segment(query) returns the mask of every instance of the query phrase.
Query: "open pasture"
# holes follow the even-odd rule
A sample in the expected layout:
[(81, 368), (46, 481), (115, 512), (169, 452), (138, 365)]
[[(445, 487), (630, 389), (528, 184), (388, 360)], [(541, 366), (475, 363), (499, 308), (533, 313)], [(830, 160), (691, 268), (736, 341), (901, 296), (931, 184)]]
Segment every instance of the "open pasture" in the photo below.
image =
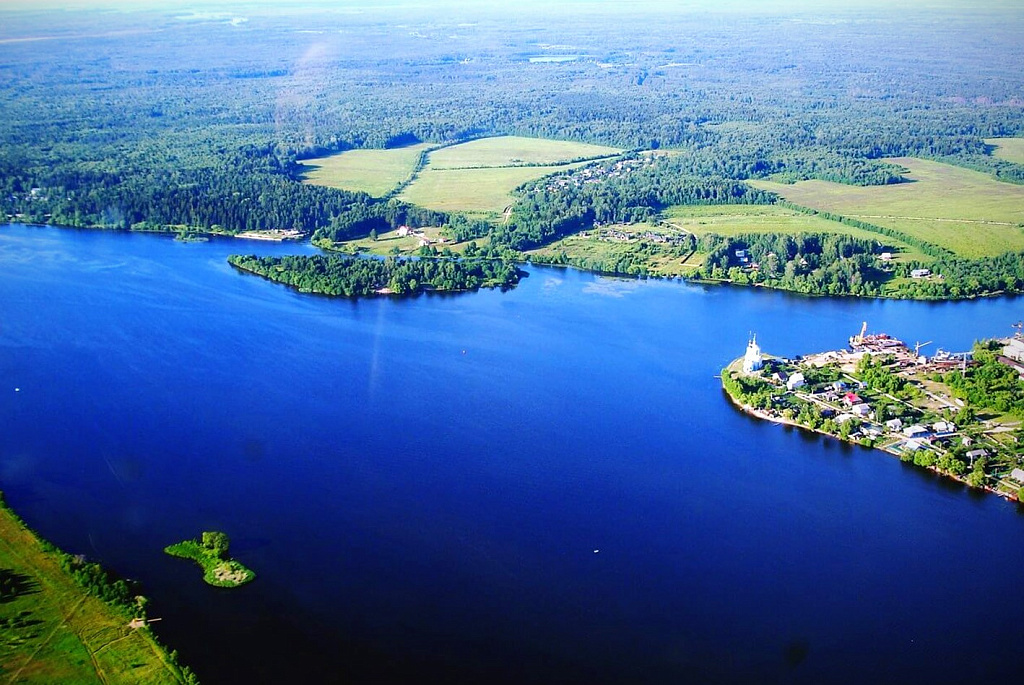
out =
[(985, 174), (947, 164), (912, 158), (896, 158), (888, 160), (907, 168), (906, 177), (910, 182), (885, 186), (852, 186), (817, 180), (799, 182), (791, 185), (767, 181), (754, 181), (752, 185), (775, 192), (793, 203), (862, 220), (869, 223), (898, 230), (908, 235), (950, 250), (963, 257), (976, 258), (1024, 249), (1024, 187), (997, 181)]
[(303, 176), (306, 183), (351, 191), (362, 191), (374, 196), (382, 196), (407, 179), (414, 172), (422, 152), (432, 146), (425, 143), (400, 148), (386, 149), (365, 149), (349, 150), (332, 156), (306, 160), (300, 163), (309, 169)]
[(993, 152), (993, 156), (1002, 159), (1019, 164), (1024, 164), (1024, 138), (1014, 137), (1003, 137), (984, 139), (986, 144), (992, 145), (996, 148)]
[(428, 163), (430, 170), (463, 169), (485, 167), (511, 167), (527, 165), (552, 165), (616, 155), (620, 150), (608, 147), (583, 143), (514, 136), (499, 136), (479, 139), (439, 149), (430, 153)]
[(667, 208), (663, 214), (664, 224), (677, 230), (698, 235), (715, 234), (728, 237), (746, 234), (774, 234), (831, 233), (847, 235), (856, 238), (880, 242), (895, 250), (895, 260), (908, 259), (926, 260), (931, 259), (913, 246), (877, 233), (847, 225), (818, 216), (806, 214), (785, 207), (770, 205), (708, 205), (704, 206), (675, 206)]
[(664, 223), (680, 230), (698, 235), (715, 234), (725, 236), (756, 233), (788, 234), (811, 233), (840, 233), (859, 238), (878, 240), (878, 234), (813, 215), (805, 214), (785, 207), (770, 205), (686, 205), (669, 207), (664, 212)]

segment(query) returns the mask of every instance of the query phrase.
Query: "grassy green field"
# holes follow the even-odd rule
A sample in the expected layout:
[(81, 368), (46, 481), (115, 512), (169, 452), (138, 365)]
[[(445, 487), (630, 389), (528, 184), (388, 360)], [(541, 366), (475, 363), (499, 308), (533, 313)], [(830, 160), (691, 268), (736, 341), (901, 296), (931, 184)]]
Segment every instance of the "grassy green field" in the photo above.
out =
[(667, 208), (663, 213), (665, 224), (699, 236), (712, 233), (724, 236), (764, 233), (782, 234), (817, 233), (836, 233), (873, 241), (880, 241), (895, 249), (894, 259), (930, 259), (914, 247), (876, 233), (817, 216), (805, 214), (785, 207), (769, 205), (710, 205), (706, 206), (675, 206)]
[(440, 211), (451, 211), (486, 214), (494, 218), (513, 202), (512, 191), (521, 184), (577, 165), (564, 166), (500, 167), (476, 169), (452, 169), (436, 170), (430, 165), (418, 175), (415, 181), (400, 194), (399, 198), (407, 202)]
[(775, 192), (793, 203), (858, 219), (877, 225), (895, 229), (914, 237), (945, 248), (965, 257), (975, 258), (1024, 249), (1024, 187), (997, 181), (986, 174), (942, 163), (911, 158), (896, 158), (889, 160), (908, 169), (907, 178), (913, 182), (886, 186), (851, 186), (817, 180), (805, 181), (790, 185), (766, 181), (751, 182), (757, 187)]
[(60, 567), (53, 555), (43, 550), (38, 540), (4, 509), (0, 507), (0, 570), (7, 579), (15, 579), (16, 592), (7, 591), (0, 599), (0, 677), (7, 682), (30, 683), (124, 683), (157, 684), (182, 682), (180, 675), (146, 628), (131, 629), (126, 616), (84, 592)]
[(583, 143), (511, 136), (484, 138), (437, 150), (429, 154), (429, 166), (431, 170), (461, 169), (479, 167), (504, 167), (530, 165), (550, 165), (614, 155), (621, 151), (613, 148)]
[[(496, 218), (512, 201), (511, 191), (523, 183), (572, 166), (575, 160), (588, 160), (618, 154), (618, 149), (582, 143), (510, 136), (482, 138), (429, 152), (426, 166), (400, 196), (402, 200), (435, 210), (474, 213)], [(422, 152), (430, 148), (430, 143), (385, 150), (352, 150), (327, 157), (307, 160), (301, 163), (309, 169), (303, 177), (306, 183), (354, 191), (363, 191), (375, 196), (384, 195), (409, 178), (414, 171)]]
[(985, 143), (996, 146), (993, 155), (999, 158), (1019, 164), (1024, 164), (1024, 138), (1005, 137), (1003, 138), (993, 138), (985, 139)]
[(352, 191), (362, 191), (374, 196), (381, 196), (393, 189), (412, 174), (423, 151), (432, 146), (426, 143), (399, 148), (389, 149), (362, 149), (346, 151), (335, 155), (302, 161), (302, 165), (310, 169), (303, 175), (306, 183)]
[(581, 143), (512, 136), (502, 136), (480, 139), (439, 149), (429, 153), (427, 166), (399, 196), (402, 200), (435, 210), (474, 213), (495, 218), (514, 201), (511, 192), (519, 185), (568, 168), (573, 168), (586, 162), (570, 163), (574, 160), (585, 160), (617, 154), (618, 149)]

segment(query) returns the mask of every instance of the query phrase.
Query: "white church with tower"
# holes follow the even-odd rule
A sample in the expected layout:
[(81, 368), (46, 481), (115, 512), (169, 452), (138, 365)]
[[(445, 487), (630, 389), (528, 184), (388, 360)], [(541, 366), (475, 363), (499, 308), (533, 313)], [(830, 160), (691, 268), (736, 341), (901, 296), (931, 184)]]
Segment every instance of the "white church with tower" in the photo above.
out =
[(756, 334), (751, 334), (747, 347), (743, 362), (743, 372), (749, 374), (761, 370), (763, 366), (763, 359), (761, 350), (756, 341)]

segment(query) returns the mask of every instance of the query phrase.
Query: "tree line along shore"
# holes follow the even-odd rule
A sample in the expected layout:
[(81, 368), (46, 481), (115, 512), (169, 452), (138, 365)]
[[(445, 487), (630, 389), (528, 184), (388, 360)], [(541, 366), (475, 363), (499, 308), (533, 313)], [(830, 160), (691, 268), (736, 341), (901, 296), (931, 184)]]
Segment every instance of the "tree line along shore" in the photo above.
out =
[(160, 619), (147, 617), (148, 600), (139, 593), (135, 583), (114, 576), (100, 565), (62, 551), (39, 537), (0, 499), (0, 676), (14, 683), (171, 683), (194, 684), (199, 681), (190, 668), (180, 662), (177, 653), (164, 646), (149, 626)]

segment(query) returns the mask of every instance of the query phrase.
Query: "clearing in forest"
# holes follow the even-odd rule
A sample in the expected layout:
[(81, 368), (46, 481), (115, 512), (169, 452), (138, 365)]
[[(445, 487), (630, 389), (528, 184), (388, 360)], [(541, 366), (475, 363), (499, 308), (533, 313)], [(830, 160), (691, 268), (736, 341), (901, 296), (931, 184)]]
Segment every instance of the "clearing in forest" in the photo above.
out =
[(1001, 138), (994, 138), (984, 139), (986, 144), (995, 146), (995, 150), (992, 153), (995, 157), (1019, 164), (1024, 164), (1024, 138), (1014, 137), (1005, 137)]
[(400, 195), (402, 200), (434, 210), (472, 213), (496, 219), (505, 208), (514, 202), (512, 191), (522, 184), (556, 172), (584, 164), (588, 161), (617, 154), (617, 149), (582, 143), (510, 136), (502, 136), (475, 140), (435, 150), (429, 153), (426, 166)]
[(414, 182), (399, 195), (401, 200), (434, 210), (487, 215), (494, 219), (509, 205), (515, 202), (511, 192), (522, 184), (562, 170), (584, 164), (580, 163), (574, 165), (552, 166), (504, 167), (434, 170), (429, 166), (417, 176)]
[(554, 165), (616, 155), (620, 150), (608, 147), (583, 143), (514, 136), (499, 136), (479, 139), (456, 145), (439, 149), (430, 153), (428, 166), (432, 170), (505, 167), (533, 165)]
[(304, 173), (304, 182), (311, 184), (351, 191), (362, 191), (378, 198), (392, 190), (412, 175), (416, 168), (422, 152), (432, 146), (424, 143), (404, 147), (388, 149), (356, 149), (325, 157), (306, 160), (300, 163), (309, 169)]
[(746, 234), (782, 234), (819, 233), (840, 234), (881, 243), (893, 250), (895, 259), (930, 259), (917, 249), (905, 243), (875, 232), (846, 225), (840, 222), (774, 205), (686, 205), (669, 207), (663, 213), (664, 224), (680, 231), (692, 233), (699, 237), (710, 233), (728, 237)]
[(751, 185), (774, 192), (796, 204), (861, 220), (868, 223), (897, 230), (904, 234), (947, 249), (963, 257), (976, 258), (1024, 250), (1024, 186), (998, 181), (983, 173), (943, 163), (913, 158), (895, 158), (886, 160), (906, 168), (908, 182), (883, 186), (853, 186), (817, 180), (803, 181), (791, 185), (767, 181), (752, 181)]

